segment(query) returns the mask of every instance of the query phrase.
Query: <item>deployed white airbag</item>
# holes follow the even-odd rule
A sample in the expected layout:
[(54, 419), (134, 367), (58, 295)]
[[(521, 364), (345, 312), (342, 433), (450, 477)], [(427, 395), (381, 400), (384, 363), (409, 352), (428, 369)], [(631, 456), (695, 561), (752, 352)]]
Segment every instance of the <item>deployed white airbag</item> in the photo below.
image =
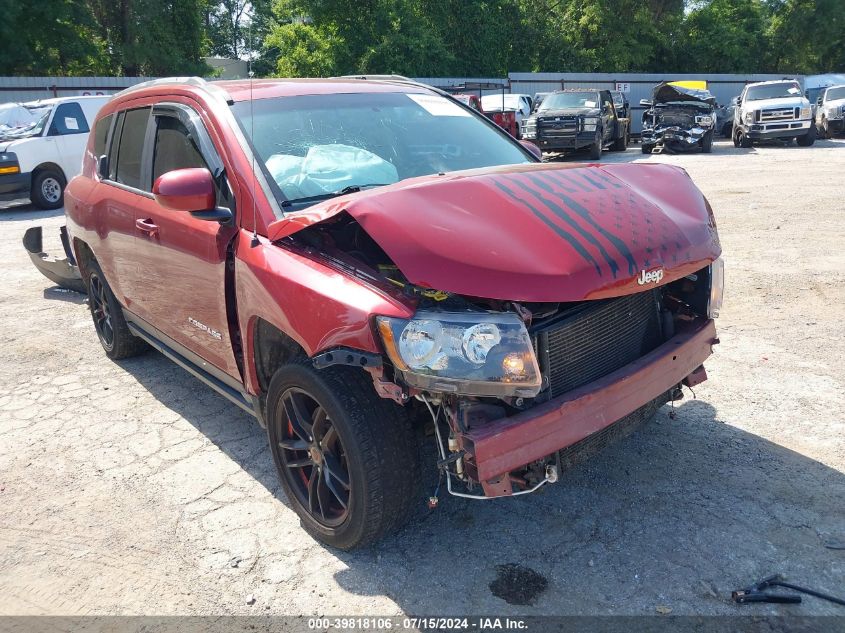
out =
[(389, 184), (398, 181), (398, 173), (395, 166), (370, 151), (342, 144), (311, 146), (304, 157), (284, 154), (274, 154), (266, 162), (268, 170), (287, 198), (305, 197), (338, 191), (350, 185)]

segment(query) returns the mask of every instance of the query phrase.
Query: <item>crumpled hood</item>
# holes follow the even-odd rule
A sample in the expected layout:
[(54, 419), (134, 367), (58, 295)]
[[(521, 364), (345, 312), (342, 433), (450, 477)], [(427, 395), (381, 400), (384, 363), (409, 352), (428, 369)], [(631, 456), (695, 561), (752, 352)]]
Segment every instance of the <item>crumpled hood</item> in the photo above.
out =
[(682, 169), (667, 165), (608, 164), (587, 166), (533, 164), (506, 166), (423, 177), (330, 200), (272, 223), (267, 234), (274, 241), (346, 211), (382, 248), (410, 282), (417, 285), (469, 296), (508, 300), (550, 302), (605, 298), (642, 291), (641, 272), (663, 268), (662, 285), (700, 269), (719, 255), (720, 247), (712, 212), (704, 197)]
[(653, 101), (655, 104), (679, 101), (687, 101), (705, 103), (712, 106), (716, 104), (716, 99), (708, 90), (701, 90), (674, 85), (666, 82), (662, 82), (653, 88)]

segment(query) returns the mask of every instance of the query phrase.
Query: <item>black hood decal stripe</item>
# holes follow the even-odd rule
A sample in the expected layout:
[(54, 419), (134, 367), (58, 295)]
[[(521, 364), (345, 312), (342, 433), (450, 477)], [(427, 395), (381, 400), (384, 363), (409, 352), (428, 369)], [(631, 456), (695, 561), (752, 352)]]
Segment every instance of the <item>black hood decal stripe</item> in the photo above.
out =
[(533, 214), (571, 246), (584, 260), (593, 265), (598, 275), (602, 277), (602, 272), (598, 262), (584, 247), (575, 237), (556, 224), (527, 200), (517, 194), (500, 181), (494, 179), (493, 183), (496, 187), (511, 199), (528, 208)]
[(548, 198), (542, 191), (537, 191), (538, 188), (554, 195), (552, 190), (542, 185), (531, 176), (526, 175), (528, 180), (534, 183), (533, 187), (523, 178), (512, 178), (511, 182), (529, 193), (542, 203), (547, 209), (574, 229), (580, 237), (598, 250), (609, 268), (614, 278), (616, 278), (619, 267), (615, 259), (611, 256), (600, 242), (588, 231), (581, 226), (571, 216), (556, 200)]
[[(559, 196), (567, 207), (574, 212), (616, 248), (628, 263), (630, 276), (636, 274), (637, 270), (637, 264), (631, 252), (625, 242), (602, 227), (593, 219), (587, 209), (570, 197), (563, 193), (554, 191), (545, 179), (538, 178), (534, 175), (526, 174), (527, 178), (552, 195)], [(593, 236), (587, 233), (594, 240)]]

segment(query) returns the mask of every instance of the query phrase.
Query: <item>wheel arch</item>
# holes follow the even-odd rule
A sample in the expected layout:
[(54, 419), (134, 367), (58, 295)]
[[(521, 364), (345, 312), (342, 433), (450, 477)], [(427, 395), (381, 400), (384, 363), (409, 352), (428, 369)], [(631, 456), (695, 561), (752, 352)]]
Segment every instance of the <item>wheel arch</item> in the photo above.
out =
[(38, 175), (44, 171), (50, 170), (55, 171), (59, 174), (66, 185), (68, 180), (64, 171), (58, 164), (49, 161), (41, 163), (35, 167), (32, 171), (32, 176), (34, 180)]
[(75, 257), (80, 274), (83, 280), (86, 279), (88, 267), (91, 261), (96, 261), (96, 258), (92, 250), (88, 244), (76, 236), (72, 241), (72, 245)]
[(252, 321), (251, 334), (248, 338), (249, 352), (247, 356), (249, 370), (254, 372), (256, 383), (262, 394), (266, 394), (276, 369), (296, 358), (304, 358), (308, 356), (303, 347), (290, 336), (262, 317), (255, 316)]

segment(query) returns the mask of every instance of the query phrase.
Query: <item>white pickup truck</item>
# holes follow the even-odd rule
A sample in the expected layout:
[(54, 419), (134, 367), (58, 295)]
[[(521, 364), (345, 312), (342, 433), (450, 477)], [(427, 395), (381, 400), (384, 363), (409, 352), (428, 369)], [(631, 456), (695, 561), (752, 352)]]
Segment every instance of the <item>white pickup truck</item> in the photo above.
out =
[(830, 138), (833, 134), (845, 132), (845, 85), (825, 87), (819, 94), (816, 109), (816, 123), (819, 134), (823, 138)]
[(755, 141), (766, 140), (779, 140), (790, 141), (794, 137), (801, 146), (810, 146), (816, 141), (816, 128), (813, 122), (811, 105), (803, 95), (799, 82), (792, 80), (780, 80), (747, 84), (739, 97), (734, 113), (733, 140), (736, 147), (751, 147)]
[(35, 206), (45, 209), (62, 207), (65, 185), (80, 171), (90, 129), (98, 111), (111, 98), (107, 96), (81, 96), (77, 97), (62, 97), (6, 106), (0, 113), (0, 199), (30, 198)]

